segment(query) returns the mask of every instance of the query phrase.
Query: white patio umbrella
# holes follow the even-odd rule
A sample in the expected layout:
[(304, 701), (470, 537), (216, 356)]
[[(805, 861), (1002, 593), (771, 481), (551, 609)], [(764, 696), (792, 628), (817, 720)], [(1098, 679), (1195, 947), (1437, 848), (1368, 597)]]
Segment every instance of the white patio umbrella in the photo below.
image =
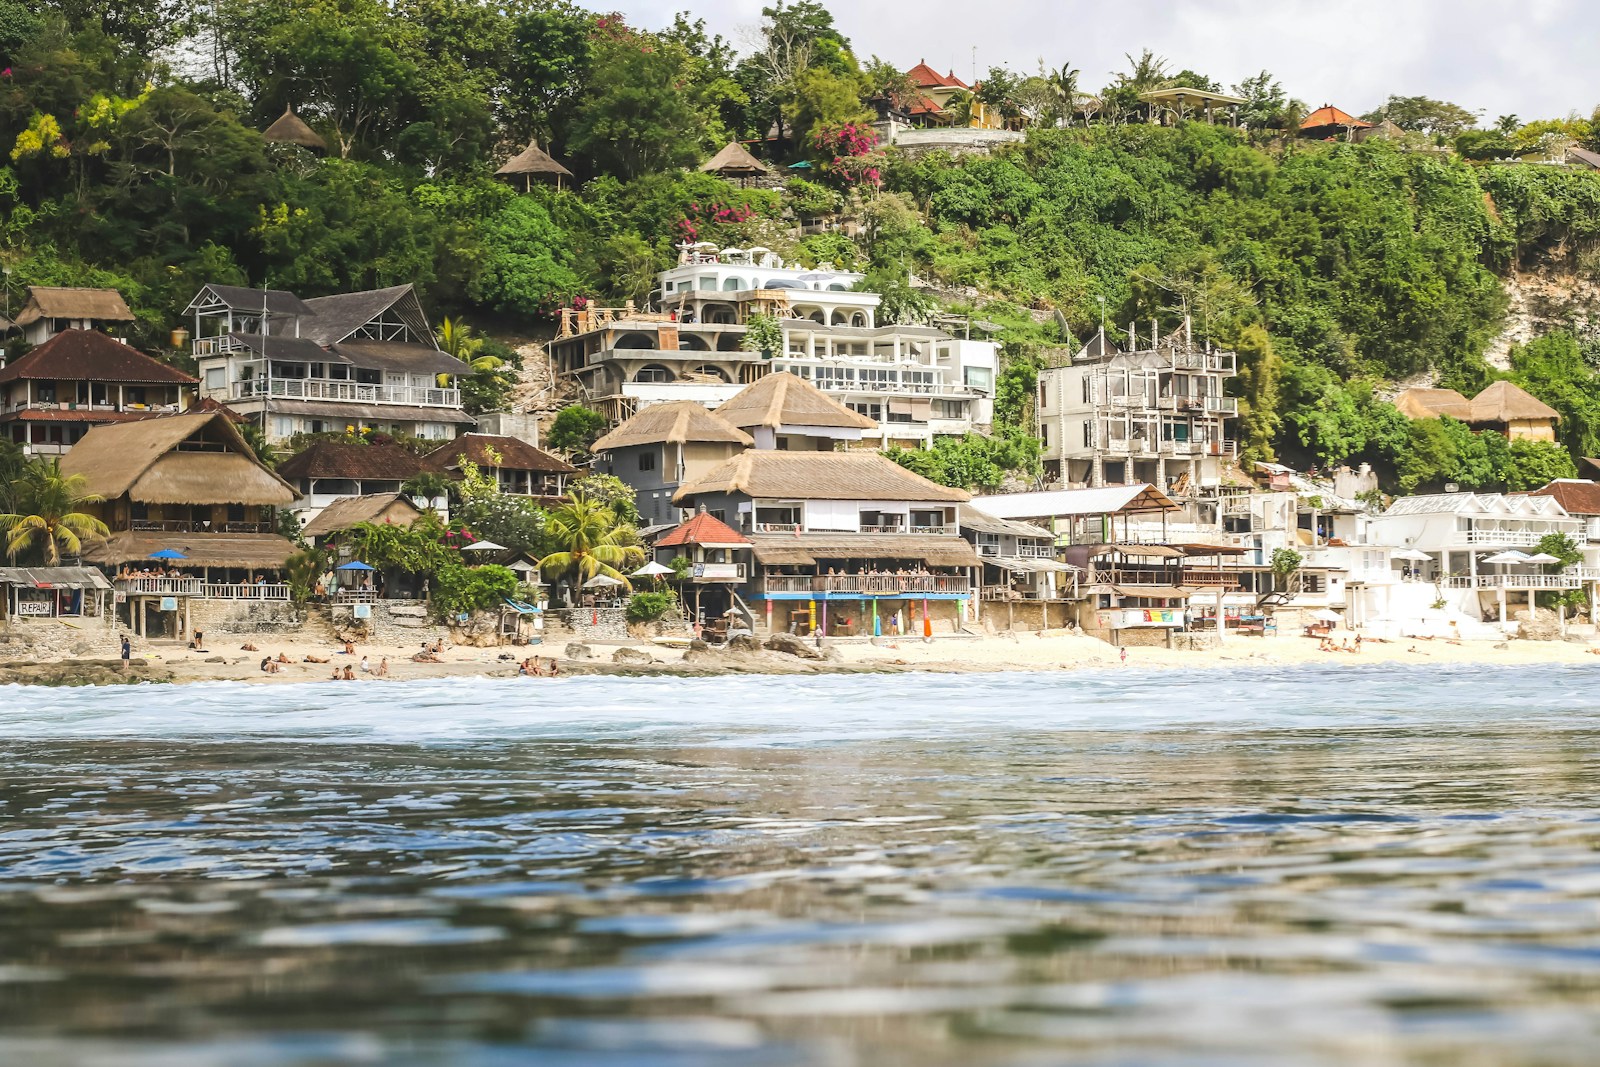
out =
[(584, 588), (595, 588), (618, 587), (626, 584), (620, 580), (603, 574), (599, 574), (582, 584)]
[(1343, 621), (1343, 617), (1338, 613), (1329, 609), (1319, 609), (1310, 613), (1311, 617), (1319, 622), (1338, 623)]
[(1405, 561), (1419, 562), (1428, 561), (1432, 558), (1429, 554), (1419, 550), (1406, 548), (1397, 550), (1392, 553), (1392, 558)]
[(462, 547), (461, 551), (466, 552), (477, 552), (506, 551), (506, 547), (488, 540), (481, 540)]
[(1532, 558), (1517, 550), (1506, 550), (1482, 558), (1480, 562), (1488, 564), (1510, 564), (1531, 562)]
[(1524, 562), (1532, 564), (1553, 564), (1562, 563), (1559, 558), (1547, 553), (1539, 553), (1525, 557)]
[(671, 568), (652, 560), (630, 574), (633, 576), (642, 576), (655, 577), (674, 573)]

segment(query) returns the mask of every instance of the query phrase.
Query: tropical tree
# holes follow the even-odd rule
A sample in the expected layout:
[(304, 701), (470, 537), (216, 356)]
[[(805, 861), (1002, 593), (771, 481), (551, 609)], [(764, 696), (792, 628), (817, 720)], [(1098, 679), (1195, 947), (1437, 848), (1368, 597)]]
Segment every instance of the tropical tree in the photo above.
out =
[(631, 591), (631, 585), (620, 567), (643, 564), (645, 557), (644, 550), (634, 543), (636, 536), (631, 526), (621, 522), (611, 506), (575, 493), (571, 502), (550, 513), (546, 523), (547, 535), (561, 548), (538, 561), (541, 570), (552, 576), (567, 576), (580, 586), (600, 574), (618, 580)]
[(87, 481), (83, 475), (62, 475), (58, 459), (32, 467), (14, 485), (16, 512), (0, 515), (0, 527), (6, 532), (6, 551), (13, 560), (31, 549), (39, 549), (47, 566), (59, 565), (62, 555), (79, 556), (84, 541), (97, 542), (109, 536), (109, 529), (101, 520), (80, 510), (85, 505), (101, 501), (103, 497), (87, 491)]
[(439, 471), (422, 471), (405, 481), (401, 487), (402, 493), (414, 499), (423, 499), (431, 509), (433, 501), (447, 496), (454, 484), (448, 476)]

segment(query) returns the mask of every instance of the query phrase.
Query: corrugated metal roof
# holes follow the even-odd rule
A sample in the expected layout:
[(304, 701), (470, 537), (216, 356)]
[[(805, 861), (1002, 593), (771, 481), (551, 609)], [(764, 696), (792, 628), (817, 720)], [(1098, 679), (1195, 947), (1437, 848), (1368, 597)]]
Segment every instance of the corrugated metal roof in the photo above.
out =
[(86, 567), (0, 567), (0, 583), (39, 588), (81, 588), (112, 589), (111, 585), (99, 570)]

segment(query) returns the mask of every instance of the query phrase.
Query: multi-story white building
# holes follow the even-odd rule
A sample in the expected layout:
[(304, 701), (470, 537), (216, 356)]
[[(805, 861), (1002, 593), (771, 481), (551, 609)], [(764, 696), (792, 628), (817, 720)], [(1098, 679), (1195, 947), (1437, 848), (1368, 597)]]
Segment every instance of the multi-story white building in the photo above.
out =
[(1037, 411), (1046, 477), (1060, 485), (1093, 487), (1146, 482), (1168, 490), (1184, 474), (1191, 489), (1219, 483), (1223, 461), (1236, 455), (1236, 442), (1228, 434), (1227, 420), (1237, 414), (1237, 400), (1224, 395), (1226, 382), (1238, 371), (1235, 354), (1189, 343), (1177, 335), (1143, 350), (1120, 352), (1101, 332), (1066, 363), (1040, 372)]
[(185, 310), (194, 314), (193, 351), (200, 372), (200, 393), (258, 421), (271, 441), (282, 441), (296, 434), (369, 429), (448, 441), (476, 422), (463, 408), (458, 379), (469, 371), (464, 363), (439, 350), (412, 285), (301, 300), (292, 293), (207, 284)]
[[(563, 316), (560, 333), (549, 347), (558, 371), (576, 381), (586, 393), (588, 402), (617, 422), (654, 403), (689, 399), (713, 408), (772, 370), (789, 370), (880, 425), (865, 441), (874, 447), (927, 445), (936, 437), (986, 429), (992, 422), (999, 347), (992, 341), (957, 337), (931, 326), (879, 324), (880, 295), (855, 291), (861, 274), (787, 265), (768, 249), (722, 249), (702, 245), (684, 247), (677, 266), (660, 274), (655, 310), (587, 308)], [(776, 319), (782, 338), (770, 352), (744, 350), (745, 337), (751, 320), (758, 315)]]

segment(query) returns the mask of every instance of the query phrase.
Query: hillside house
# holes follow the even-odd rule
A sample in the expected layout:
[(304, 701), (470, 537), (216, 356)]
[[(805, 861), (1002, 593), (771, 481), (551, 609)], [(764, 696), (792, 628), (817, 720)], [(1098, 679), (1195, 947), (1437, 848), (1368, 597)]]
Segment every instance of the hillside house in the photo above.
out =
[[(415, 452), (391, 440), (353, 441), (322, 439), (314, 442), (302, 451), (279, 464), (277, 473), (295, 487), (300, 498), (293, 509), (303, 524), (314, 520), (320, 511), (342, 498), (375, 496), (400, 492), (405, 483), (433, 467)], [(446, 508), (448, 501), (443, 496), (429, 503), (438, 508)]]
[(30, 286), (26, 301), (15, 317), (14, 324), (29, 344), (40, 345), (65, 330), (95, 331), (123, 328), (135, 321), (135, 317), (118, 291), (113, 289), (73, 288)]
[(494, 477), (502, 494), (556, 499), (564, 494), (570, 478), (579, 473), (578, 468), (520, 439), (512, 436), (469, 432), (425, 455), (424, 461), (452, 478), (459, 477), (464, 463), (471, 462), (484, 474)]
[(679, 523), (682, 512), (672, 499), (680, 485), (694, 481), (755, 443), (750, 434), (730, 426), (700, 404), (688, 400), (649, 405), (591, 445), (595, 471), (618, 477), (634, 489), (641, 523), (646, 527)]

